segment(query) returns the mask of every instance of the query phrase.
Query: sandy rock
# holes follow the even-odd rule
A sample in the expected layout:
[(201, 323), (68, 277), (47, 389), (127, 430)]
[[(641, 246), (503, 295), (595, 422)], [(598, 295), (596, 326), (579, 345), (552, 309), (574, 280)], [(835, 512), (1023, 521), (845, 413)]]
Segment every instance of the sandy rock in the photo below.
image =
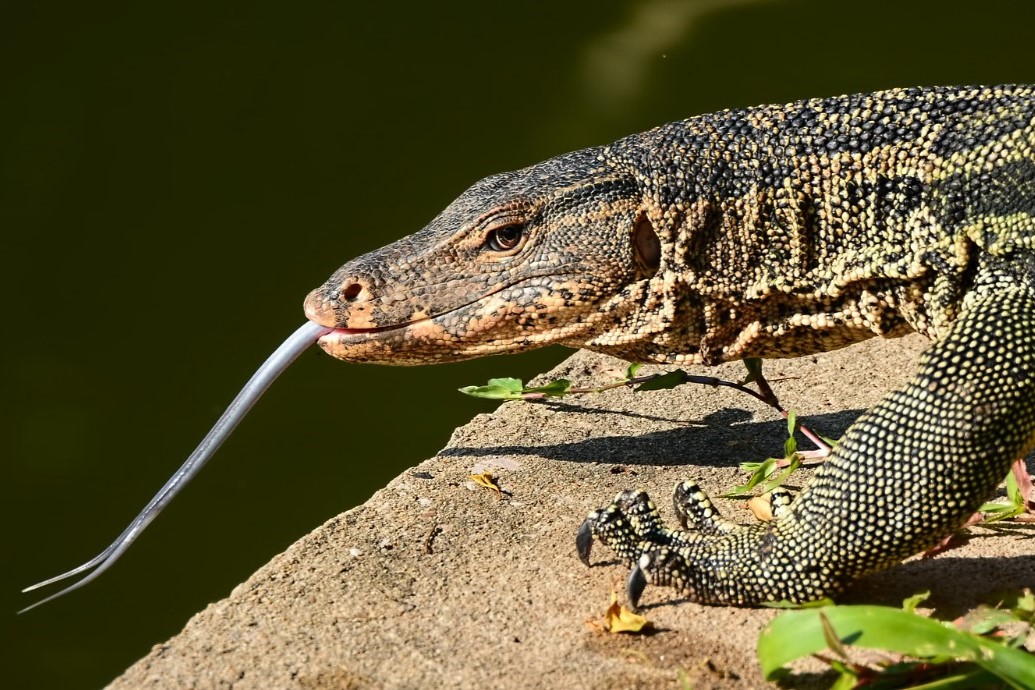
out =
[[(400, 476), (362, 505), (325, 523), (268, 563), (227, 597), (194, 616), (179, 635), (156, 647), (111, 684), (112, 688), (673, 688), (684, 677), (696, 688), (765, 687), (753, 652), (760, 629), (776, 614), (773, 610), (711, 607), (685, 602), (666, 590), (647, 588), (646, 613), (659, 631), (650, 636), (617, 636), (599, 632), (586, 622), (601, 618), (613, 587), (621, 591), (627, 571), (600, 548), (594, 555), (594, 568), (583, 567), (574, 551), (574, 535), (583, 516), (625, 488), (646, 487), (665, 509), (674, 483), (695, 476), (713, 496), (744, 480), (739, 461), (781, 454), (787, 425), (774, 411), (740, 392), (684, 385), (675, 390), (641, 393), (619, 390), (552, 403), (508, 403), (456, 430), (446, 449)], [(796, 408), (820, 434), (837, 436), (886, 390), (906, 380), (924, 341), (913, 336), (896, 342), (875, 340), (821, 356), (766, 363), (766, 373), (786, 406)], [(895, 604), (916, 591), (932, 589), (931, 605), (950, 615), (998, 588), (1031, 586), (1035, 563), (1029, 540), (977, 531), (968, 544), (933, 560), (915, 561), (859, 584), (845, 600)], [(600, 384), (621, 376), (623, 362), (580, 351), (548, 376)], [(471, 482), (468, 475), (489, 470), (497, 477), (503, 497)], [(718, 500), (726, 514), (742, 522), (752, 519), (742, 502)], [(733, 381), (743, 376), (742, 364), (730, 364), (709, 372)], [(813, 674), (800, 681), (805, 685), (828, 685)]]

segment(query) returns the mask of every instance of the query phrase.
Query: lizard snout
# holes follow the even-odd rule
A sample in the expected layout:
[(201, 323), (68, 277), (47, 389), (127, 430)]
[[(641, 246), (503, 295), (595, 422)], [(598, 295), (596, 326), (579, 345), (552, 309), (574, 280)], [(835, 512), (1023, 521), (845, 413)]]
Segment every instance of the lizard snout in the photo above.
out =
[(364, 280), (356, 278), (348, 278), (340, 281), (331, 281), (309, 293), (304, 302), (304, 310), (307, 318), (316, 323), (331, 328), (368, 327), (368, 324), (350, 324), (350, 315), (363, 314), (368, 310), (371, 299), (371, 291)]
[(304, 312), (307, 319), (321, 325), (334, 328), (335, 324), (335, 319), (333, 311), (324, 298), (322, 289), (315, 289), (308, 294), (304, 302)]

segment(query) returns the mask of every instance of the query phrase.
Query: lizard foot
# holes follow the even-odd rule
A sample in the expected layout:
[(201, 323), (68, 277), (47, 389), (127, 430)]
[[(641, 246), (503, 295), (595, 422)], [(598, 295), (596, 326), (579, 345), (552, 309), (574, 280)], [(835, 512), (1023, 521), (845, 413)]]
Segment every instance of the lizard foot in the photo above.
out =
[[(632, 607), (636, 607), (647, 584), (672, 587), (681, 592), (693, 594), (699, 583), (688, 580), (692, 549), (703, 540), (737, 536), (757, 531), (758, 525), (741, 525), (724, 518), (708, 496), (695, 481), (685, 481), (676, 485), (673, 494), (673, 504), (681, 530), (667, 527), (655, 504), (645, 491), (621, 491), (609, 506), (591, 512), (579, 528), (576, 539), (577, 552), (582, 562), (589, 566), (591, 547), (594, 539), (604, 544), (632, 569), (627, 582), (627, 597)], [(776, 518), (787, 512), (791, 499), (790, 493), (780, 487), (768, 495), (772, 513)]]

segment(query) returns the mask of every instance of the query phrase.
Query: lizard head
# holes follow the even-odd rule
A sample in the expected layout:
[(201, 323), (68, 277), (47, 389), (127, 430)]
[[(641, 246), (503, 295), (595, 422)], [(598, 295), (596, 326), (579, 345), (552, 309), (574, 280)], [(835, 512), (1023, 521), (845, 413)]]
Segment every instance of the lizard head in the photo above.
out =
[(458, 360), (534, 348), (557, 342), (580, 347), (600, 338), (621, 339), (614, 331), (625, 305), (646, 291), (646, 283), (657, 271), (660, 259), (659, 240), (643, 208), (643, 193), (632, 176), (605, 162), (602, 149), (588, 149), (555, 158), (523, 170), (491, 176), (473, 185), (419, 232), (347, 263), (305, 299), (305, 311), (309, 320), (333, 330), (318, 341), (323, 350), (342, 360), (411, 365)]

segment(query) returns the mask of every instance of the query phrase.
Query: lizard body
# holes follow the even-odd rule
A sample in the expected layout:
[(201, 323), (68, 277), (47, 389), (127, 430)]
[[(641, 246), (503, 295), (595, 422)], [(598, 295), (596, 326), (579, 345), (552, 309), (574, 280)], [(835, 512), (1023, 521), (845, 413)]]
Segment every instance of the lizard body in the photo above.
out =
[(451, 361), (560, 343), (639, 361), (709, 365), (738, 358), (796, 356), (841, 347), (866, 338), (919, 331), (933, 340), (912, 380), (890, 393), (852, 425), (812, 480), (793, 501), (774, 501), (774, 521), (742, 526), (722, 519), (699, 487), (689, 482), (676, 486), (675, 501), (683, 529), (666, 528), (646, 493), (625, 491), (609, 506), (588, 515), (575, 546), (585, 562), (595, 537), (634, 567), (628, 584), (634, 604), (645, 584), (670, 585), (701, 603), (748, 605), (777, 600), (804, 602), (837, 593), (862, 575), (884, 568), (935, 544), (961, 526), (991, 494), (1012, 463), (1035, 445), (1035, 90), (1024, 85), (896, 90), (721, 112), (673, 123), (602, 146), (569, 153), (515, 172), (491, 176), (473, 185), (419, 232), (347, 263), (305, 299), (306, 322), (257, 371), (187, 460), (112, 544), (86, 563), (23, 590), (28, 592), (86, 572), (81, 579), (24, 610), (81, 587), (108, 569), (215, 452), (274, 378), (314, 341), (338, 359), (409, 365)]
[(690, 483), (676, 489), (687, 530), (666, 529), (645, 494), (627, 494), (589, 517), (578, 544), (586, 556), (590, 534), (604, 541), (635, 568), (632, 581), (674, 586), (699, 602), (744, 605), (782, 599), (801, 602), (836, 593), (856, 579), (931, 546), (960, 526), (992, 492), (1011, 464), (1035, 444), (1035, 91), (1026, 85), (895, 90), (702, 115), (475, 183), (420, 232), (344, 265), (305, 301), (307, 317), (331, 331), (318, 340), (326, 351), (340, 359), (410, 365), (448, 361), (560, 343), (641, 361), (711, 364), (744, 357), (790, 357), (841, 347), (875, 335), (895, 337), (915, 329), (933, 340), (914, 378), (855, 422), (808, 487), (769, 524), (736, 526), (716, 518), (706, 496)]
[[(848, 344), (875, 335), (900, 335), (914, 329), (936, 338), (953, 322), (962, 294), (965, 273), (979, 248), (998, 254), (1032, 246), (1034, 230), (1024, 222), (1035, 197), (1035, 96), (1027, 86), (992, 89), (912, 89), (707, 114), (626, 138), (611, 145), (572, 153), (517, 172), (493, 176), (474, 185), (421, 232), (347, 264), (307, 300), (307, 314), (327, 327), (394, 329), (376, 337), (325, 339), (324, 348), (345, 359), (417, 364), (560, 342), (633, 359), (711, 364), (747, 356), (796, 356)], [(512, 255), (478, 256), (487, 235), (499, 227), (522, 228), (523, 251)], [(637, 265), (636, 245), (626, 241), (640, 226), (660, 239), (660, 258), (655, 271)], [(490, 331), (472, 316), (491, 319), (493, 311), (515, 315), (505, 332)], [(457, 311), (457, 303), (504, 287), (509, 293)], [(594, 322), (574, 334), (576, 314)], [(395, 325), (420, 320), (419, 327), (396, 332)], [(996, 213), (1006, 202), (1021, 206), (1012, 213)], [(339, 300), (339, 291), (351, 288), (365, 291)]]

